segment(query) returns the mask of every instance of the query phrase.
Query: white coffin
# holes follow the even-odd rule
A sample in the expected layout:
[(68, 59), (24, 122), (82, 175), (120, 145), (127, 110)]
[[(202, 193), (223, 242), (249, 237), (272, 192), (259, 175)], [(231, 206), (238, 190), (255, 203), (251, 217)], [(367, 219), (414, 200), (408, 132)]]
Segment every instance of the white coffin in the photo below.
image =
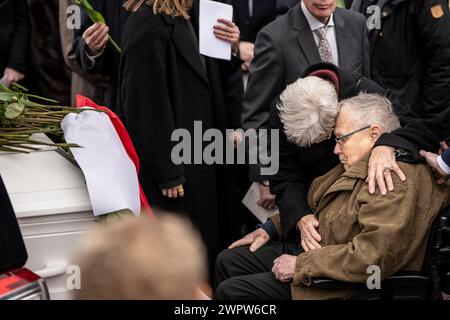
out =
[(73, 251), (81, 235), (96, 226), (96, 219), (93, 215), (84, 177), (80, 169), (51, 148), (47, 148), (40, 151), (27, 154), (14, 153), (0, 154), (0, 171), (16, 213), (29, 256), (26, 267), (45, 279), (48, 285), (51, 299), (70, 299), (70, 290), (66, 287), (67, 279), (72, 275), (67, 273), (67, 267), (73, 265), (72, 257)]

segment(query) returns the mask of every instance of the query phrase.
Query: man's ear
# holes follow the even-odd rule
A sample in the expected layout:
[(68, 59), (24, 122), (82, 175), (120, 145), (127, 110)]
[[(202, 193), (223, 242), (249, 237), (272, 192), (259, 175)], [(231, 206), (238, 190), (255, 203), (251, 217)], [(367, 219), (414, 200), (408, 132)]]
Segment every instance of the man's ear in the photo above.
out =
[(378, 140), (382, 134), (382, 132), (381, 127), (377, 124), (375, 124), (371, 126), (371, 140), (374, 142)]

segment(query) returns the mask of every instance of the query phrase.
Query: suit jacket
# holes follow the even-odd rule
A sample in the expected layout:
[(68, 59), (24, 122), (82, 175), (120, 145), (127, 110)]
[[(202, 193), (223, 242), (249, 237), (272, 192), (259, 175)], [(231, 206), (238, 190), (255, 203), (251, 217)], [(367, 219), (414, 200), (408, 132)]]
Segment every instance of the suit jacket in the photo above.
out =
[(3, 72), (6, 67), (12, 68), (24, 74), (26, 70), (26, 61), (30, 40), (30, 26), (28, 12), (27, 0), (0, 0), (0, 25), (2, 28), (0, 35), (0, 78), (3, 77)]
[[(258, 36), (255, 46), (255, 57), (251, 65), (248, 86), (244, 98), (242, 116), (242, 127), (246, 129), (267, 127), (270, 107), (274, 100), (286, 86), (299, 78), (310, 65), (321, 62), (320, 55), (308, 22), (299, 3), (285, 15), (262, 29)], [(369, 70), (369, 57), (367, 31), (365, 18), (361, 14), (344, 9), (337, 8), (334, 14), (334, 18), (340, 67), (368, 76)]]

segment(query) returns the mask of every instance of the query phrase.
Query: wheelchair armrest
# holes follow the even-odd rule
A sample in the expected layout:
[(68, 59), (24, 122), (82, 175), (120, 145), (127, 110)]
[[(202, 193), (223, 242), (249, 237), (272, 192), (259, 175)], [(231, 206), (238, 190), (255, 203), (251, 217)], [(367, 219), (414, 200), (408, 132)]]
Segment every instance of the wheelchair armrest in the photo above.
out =
[[(387, 287), (389, 288), (404, 287), (413, 287), (420, 288), (428, 286), (430, 282), (430, 279), (419, 272), (402, 272), (393, 275), (385, 279), (381, 283), (381, 288)], [(353, 283), (347, 282), (324, 278), (314, 278), (312, 281), (312, 285), (317, 288), (326, 289), (343, 289), (364, 290), (368, 290), (366, 283)]]

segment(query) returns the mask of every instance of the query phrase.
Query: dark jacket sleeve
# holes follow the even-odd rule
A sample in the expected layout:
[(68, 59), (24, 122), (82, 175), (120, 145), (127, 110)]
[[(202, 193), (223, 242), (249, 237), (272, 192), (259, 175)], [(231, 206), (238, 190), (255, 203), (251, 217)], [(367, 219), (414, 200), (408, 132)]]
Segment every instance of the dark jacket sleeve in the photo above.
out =
[(169, 90), (167, 86), (168, 71), (166, 67), (166, 52), (160, 39), (148, 38), (134, 44), (127, 48), (122, 59), (122, 82), (121, 89), (123, 106), (128, 123), (133, 123), (128, 128), (136, 144), (136, 149), (141, 151), (140, 158), (151, 171), (153, 177), (157, 180), (161, 187), (173, 187), (184, 182), (184, 167), (173, 163), (171, 159), (172, 148), (176, 144), (171, 142), (171, 134), (176, 129)]
[(391, 133), (386, 133), (381, 136), (376, 143), (376, 145), (386, 145), (405, 150), (410, 154), (399, 159), (404, 162), (421, 162), (423, 161), (419, 153), (422, 149), (429, 151), (436, 152), (439, 148), (439, 141), (437, 131), (432, 122), (422, 119), (416, 114), (410, 110), (408, 106), (401, 105), (391, 90), (385, 90), (373, 81), (366, 78), (361, 78), (358, 82), (358, 92), (377, 93), (386, 96), (392, 103), (394, 111), (399, 118), (401, 127)]
[[(417, 10), (417, 19), (418, 24), (417, 28), (419, 40), (425, 56), (426, 68), (423, 72), (425, 78), (423, 80), (422, 104), (421, 109), (424, 117), (435, 122), (439, 128), (441, 140), (450, 138), (448, 130), (448, 114), (450, 107), (450, 23), (449, 3), (448, 0), (432, 0), (428, 1), (415, 1), (419, 4)], [(433, 17), (432, 12), (433, 7), (437, 8), (440, 6), (444, 12), (441, 17)]]
[(29, 49), (30, 37), (30, 26), (27, 1), (25, 0), (13, 0), (14, 12), (14, 26), (13, 41), (11, 46), (9, 58), (7, 62), (6, 66), (22, 73), (25, 73), (26, 69), (26, 61), (27, 53)]

